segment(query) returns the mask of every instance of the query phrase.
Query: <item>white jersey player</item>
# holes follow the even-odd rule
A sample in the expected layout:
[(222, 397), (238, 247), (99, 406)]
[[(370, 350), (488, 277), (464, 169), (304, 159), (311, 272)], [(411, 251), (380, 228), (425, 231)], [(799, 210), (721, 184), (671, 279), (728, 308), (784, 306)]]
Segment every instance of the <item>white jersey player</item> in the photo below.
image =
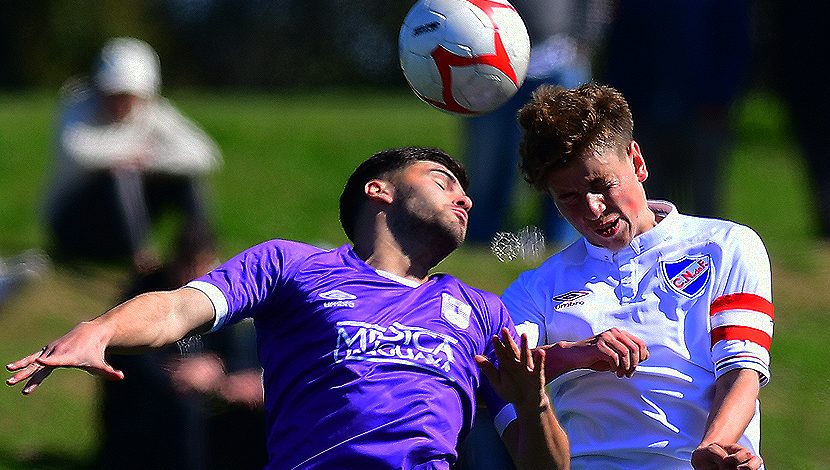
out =
[(590, 83), (574, 89), (546, 86), (518, 114), (524, 132), (522, 168), (528, 181), (551, 196), (564, 216), (584, 236), (535, 270), (525, 272), (502, 296), (518, 328), (547, 349), (550, 389), (560, 421), (570, 436), (573, 468), (644, 469), (733, 468), (760, 468), (758, 389), (769, 380), (769, 352), (773, 320), (769, 261), (761, 240), (751, 229), (731, 222), (680, 215), (669, 202), (647, 201), (643, 183), (649, 175), (639, 145), (632, 139), (633, 121), (624, 97), (614, 88)]

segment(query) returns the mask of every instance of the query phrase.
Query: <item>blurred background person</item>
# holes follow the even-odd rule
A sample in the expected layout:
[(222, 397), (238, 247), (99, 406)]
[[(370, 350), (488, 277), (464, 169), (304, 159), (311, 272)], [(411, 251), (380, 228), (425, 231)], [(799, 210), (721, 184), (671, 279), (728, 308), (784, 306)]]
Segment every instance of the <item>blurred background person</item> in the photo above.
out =
[[(109, 469), (138, 469), (161, 468), (194, 470), (211, 469), (261, 469), (267, 462), (261, 369), (256, 354), (256, 341), (252, 322), (243, 322), (235, 326), (204, 337), (194, 337), (162, 350), (143, 355), (110, 355), (107, 360), (126, 374), (123, 381), (104, 381), (103, 408), (103, 441), (100, 457), (101, 467)], [(124, 300), (145, 292), (175, 289), (219, 265), (213, 230), (203, 224), (190, 224), (179, 236), (170, 262), (150, 273), (139, 275), (125, 293)]]
[(208, 135), (178, 112), (170, 102), (159, 95), (161, 80), (159, 57), (150, 45), (135, 38), (115, 38), (106, 43), (94, 68), (91, 81), (71, 80), (63, 87), (55, 141), (55, 159), (45, 203), (44, 214), (57, 257), (77, 257), (100, 260), (118, 260), (128, 257), (137, 271), (149, 271), (160, 261), (150, 242), (152, 223), (168, 209), (174, 209), (182, 215), (182, 227), (191, 221), (205, 221), (209, 218), (204, 176), (221, 165), (219, 148)]
[[(517, 93), (505, 104), (492, 112), (462, 119), (465, 159), (471, 183), (468, 193), (475, 203), (468, 231), (468, 241), (475, 243), (489, 243), (497, 232), (516, 229), (510, 226), (510, 214), (514, 213), (515, 193), (518, 186), (518, 146), (521, 134), (516, 119), (517, 110), (528, 101), (533, 91), (542, 84), (557, 84), (572, 87), (588, 81), (592, 78), (592, 64), (610, 19), (613, 2), (608, 0), (514, 0), (513, 4), (526, 24), (531, 42), (531, 54), (527, 77)], [(560, 247), (578, 238), (576, 233), (547, 198), (540, 199), (542, 228), (547, 239)], [(528, 197), (537, 197), (528, 192)]]
[(627, 98), (633, 114), (638, 117), (634, 137), (649, 153), (649, 170), (658, 177), (649, 179), (647, 186), (649, 197), (673, 201), (686, 214), (706, 216), (719, 216), (719, 190), (733, 135), (733, 105), (748, 87), (753, 48), (751, 30), (752, 4), (750, 0), (721, 1), (715, 0), (627, 0), (618, 2), (606, 43), (603, 81), (621, 91)]

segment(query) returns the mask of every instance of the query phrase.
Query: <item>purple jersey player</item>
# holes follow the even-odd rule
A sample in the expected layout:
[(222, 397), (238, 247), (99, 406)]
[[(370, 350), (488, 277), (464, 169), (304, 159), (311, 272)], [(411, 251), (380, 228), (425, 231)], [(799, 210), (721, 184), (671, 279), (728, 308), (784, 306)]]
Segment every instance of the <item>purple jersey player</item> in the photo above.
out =
[[(430, 270), (464, 241), (471, 200), (465, 195), (466, 177), (460, 164), (439, 150), (410, 147), (379, 152), (359, 166), (349, 179), (340, 200), (341, 222), (353, 244), (327, 251), (297, 242), (275, 239), (242, 252), (212, 272), (175, 291), (146, 294), (133, 299), (88, 322), (84, 322), (38, 352), (7, 366), (14, 374), (7, 382), (10, 386), (28, 379), (22, 393), (29, 394), (57, 367), (74, 367), (117, 380), (124, 376), (104, 361), (104, 351), (163, 346), (191, 333), (212, 330), (251, 317), (257, 328), (259, 354), (264, 370), (268, 430), (269, 468), (397, 468), (448, 469), (456, 461), (456, 447), (471, 425), (478, 390), (498, 414), (505, 400), (512, 403), (517, 417), (503, 431), (503, 438), (519, 468), (568, 468), (568, 440), (554, 416), (544, 388), (544, 351), (530, 351), (524, 335), (517, 346), (512, 321), (497, 296), (468, 286), (446, 274), (428, 275)], [(488, 376), (482, 387), (479, 368)]]

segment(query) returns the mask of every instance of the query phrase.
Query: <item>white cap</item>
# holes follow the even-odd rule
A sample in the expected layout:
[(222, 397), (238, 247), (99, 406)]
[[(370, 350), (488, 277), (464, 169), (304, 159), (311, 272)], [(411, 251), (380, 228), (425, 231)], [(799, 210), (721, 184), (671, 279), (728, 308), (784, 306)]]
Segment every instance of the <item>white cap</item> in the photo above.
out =
[(149, 44), (138, 39), (122, 37), (110, 40), (102, 49), (98, 63), (94, 73), (94, 80), (98, 88), (107, 93), (128, 93), (144, 97), (150, 97), (158, 93), (161, 81), (160, 72), (160, 62), (157, 54)]

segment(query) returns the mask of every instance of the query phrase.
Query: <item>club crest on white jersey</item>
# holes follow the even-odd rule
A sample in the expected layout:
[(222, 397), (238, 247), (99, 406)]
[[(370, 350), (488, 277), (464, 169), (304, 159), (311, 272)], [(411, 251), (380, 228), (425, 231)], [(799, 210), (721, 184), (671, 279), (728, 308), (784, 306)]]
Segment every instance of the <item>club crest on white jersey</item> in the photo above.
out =
[(660, 262), (660, 269), (668, 287), (674, 291), (689, 298), (693, 298), (702, 293), (709, 280), (711, 272), (711, 257), (707, 254), (692, 256), (686, 256), (676, 261), (668, 262)]
[(469, 326), (472, 307), (461, 301), (446, 293), (442, 293), (441, 311), (442, 315), (448, 322), (461, 329), (465, 329)]

